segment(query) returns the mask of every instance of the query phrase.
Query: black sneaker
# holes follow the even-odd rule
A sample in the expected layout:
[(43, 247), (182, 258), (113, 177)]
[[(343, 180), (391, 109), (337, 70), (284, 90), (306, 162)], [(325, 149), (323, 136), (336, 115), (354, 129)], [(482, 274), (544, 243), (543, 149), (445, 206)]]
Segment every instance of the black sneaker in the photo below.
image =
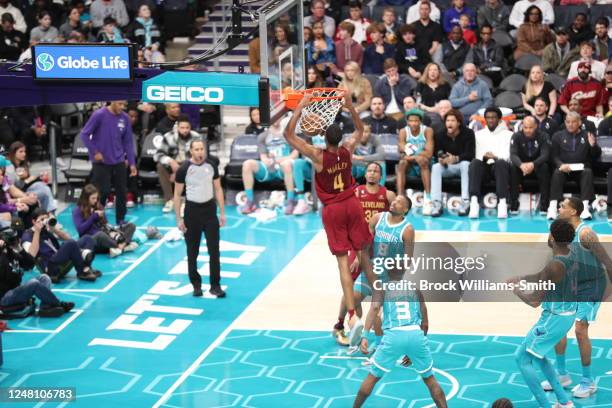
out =
[(210, 294), (215, 296), (218, 298), (224, 298), (226, 295), (225, 291), (222, 290), (220, 286), (215, 286), (217, 287), (211, 287), (211, 289), (209, 291)]
[(101, 277), (102, 276), (102, 272), (96, 269), (91, 268), (90, 270), (96, 277), (97, 278)]
[(193, 295), (195, 297), (202, 297), (203, 295), (202, 289), (200, 288), (194, 288)]
[(86, 271), (88, 272), (82, 272), (84, 273), (77, 274), (77, 278), (81, 280), (92, 282), (96, 280), (97, 278), (95, 274), (90, 270)]
[(518, 202), (513, 202), (511, 205), (510, 210), (511, 211), (509, 211), (511, 215), (519, 215), (519, 211), (520, 205)]
[(64, 308), (61, 306), (54, 306), (50, 307), (43, 307), (39, 308), (38, 312), (38, 316), (41, 317), (58, 317), (64, 314)]
[(75, 305), (73, 302), (60, 302), (60, 305), (63, 309), (65, 313), (66, 313), (73, 309)]
[(49, 276), (51, 281), (53, 284), (57, 284), (61, 281), (61, 277), (58, 275), (47, 275)]

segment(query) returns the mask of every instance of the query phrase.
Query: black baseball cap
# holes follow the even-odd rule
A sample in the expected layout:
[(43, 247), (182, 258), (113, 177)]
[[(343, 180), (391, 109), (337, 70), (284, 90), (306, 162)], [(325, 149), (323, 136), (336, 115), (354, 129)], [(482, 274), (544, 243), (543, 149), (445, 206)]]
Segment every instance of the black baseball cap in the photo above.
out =
[(555, 31), (556, 34), (559, 35), (569, 35), (569, 30), (565, 27), (558, 27)]

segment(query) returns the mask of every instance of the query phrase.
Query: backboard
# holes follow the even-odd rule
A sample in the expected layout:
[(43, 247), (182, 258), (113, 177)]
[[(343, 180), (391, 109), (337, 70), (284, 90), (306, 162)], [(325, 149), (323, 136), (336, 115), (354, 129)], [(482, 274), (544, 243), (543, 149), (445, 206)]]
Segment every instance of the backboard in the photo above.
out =
[(290, 88), (295, 90), (304, 89), (305, 85), (305, 59), (303, 35), (303, 5), (301, 0), (272, 0), (259, 9), (259, 25), (261, 69), (261, 77), (269, 78), (270, 88), (270, 118), (272, 124), (286, 112), (282, 96), (283, 89)]

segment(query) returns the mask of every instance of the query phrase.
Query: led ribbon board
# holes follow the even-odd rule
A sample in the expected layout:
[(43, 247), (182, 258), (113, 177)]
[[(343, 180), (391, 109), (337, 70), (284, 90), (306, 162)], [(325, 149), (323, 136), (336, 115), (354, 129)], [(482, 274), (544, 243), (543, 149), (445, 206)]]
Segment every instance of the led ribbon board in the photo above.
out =
[(40, 44), (33, 47), (32, 55), (33, 75), (35, 80), (54, 81), (84, 81), (109, 82), (123, 81), (128, 82), (133, 80), (133, 47), (127, 44)]

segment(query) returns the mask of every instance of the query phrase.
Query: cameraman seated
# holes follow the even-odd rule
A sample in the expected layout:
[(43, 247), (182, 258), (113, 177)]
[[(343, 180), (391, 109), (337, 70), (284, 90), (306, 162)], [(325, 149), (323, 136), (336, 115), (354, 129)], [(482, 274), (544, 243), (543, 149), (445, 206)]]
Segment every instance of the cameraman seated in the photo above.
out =
[(22, 285), (24, 271), (32, 269), (35, 264), (35, 259), (22, 247), (16, 231), (9, 229), (5, 229), (0, 232), (0, 307), (4, 308), (25, 305), (33, 295), (40, 299), (41, 303), (38, 313), (39, 317), (57, 317), (71, 310), (75, 304), (71, 302), (60, 302), (51, 290), (51, 279), (44, 274), (30, 280)]
[(93, 184), (89, 184), (84, 187), (76, 205), (73, 210), (72, 214), (73, 222), (78, 232), (80, 237), (88, 236), (92, 237), (95, 243), (95, 253), (108, 253), (111, 258), (119, 255), (124, 252), (134, 251), (139, 245), (131, 240), (137, 227), (132, 223), (127, 222), (117, 227), (111, 226), (105, 217), (104, 208), (99, 201), (99, 190)]
[[(67, 233), (57, 228), (57, 220), (41, 209), (36, 209), (32, 216), (33, 226), (24, 232), (22, 238), (24, 247), (29, 254), (35, 258), (44, 272), (50, 276), (52, 283), (58, 283), (73, 265), (77, 273), (77, 278), (92, 282), (102, 275), (99, 271), (92, 269), (90, 265), (93, 260), (95, 243), (92, 237), (86, 235), (75, 242)], [(64, 241), (61, 245), (58, 238)]]
[(161, 146), (158, 147), (154, 157), (157, 164), (157, 171), (159, 178), (165, 204), (163, 208), (163, 213), (170, 213), (173, 209), (173, 183), (176, 172), (182, 163), (187, 160), (191, 141), (195, 138), (201, 137), (197, 132), (192, 131), (188, 116), (182, 115), (177, 119), (175, 128), (163, 135)]

